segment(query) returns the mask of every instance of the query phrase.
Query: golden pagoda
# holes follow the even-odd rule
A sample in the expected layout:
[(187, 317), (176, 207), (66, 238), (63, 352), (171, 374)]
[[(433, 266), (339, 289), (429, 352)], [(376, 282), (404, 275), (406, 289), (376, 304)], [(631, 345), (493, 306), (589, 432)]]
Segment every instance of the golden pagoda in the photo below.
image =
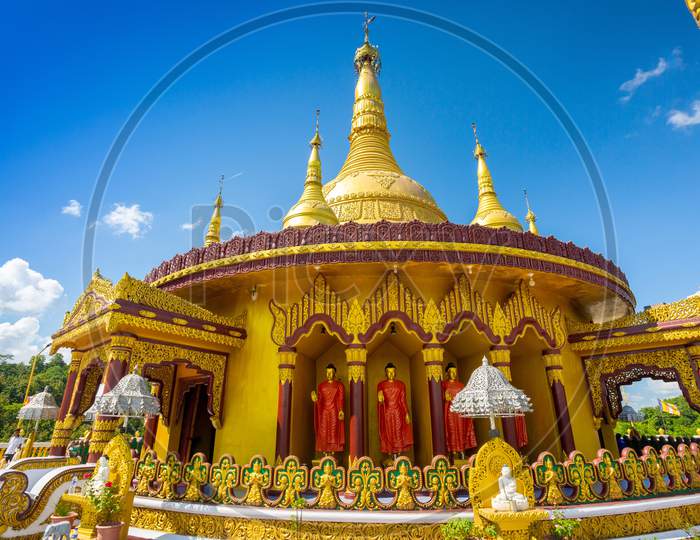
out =
[[(354, 55), (358, 76), (347, 160), (334, 180), (322, 186), (318, 120), (312, 140), (303, 192), (278, 229), (220, 241), (222, 196), (220, 188), (204, 245), (164, 260), (140, 280), (126, 275), (115, 284), (97, 273), (52, 337), (52, 350), (71, 349), (70, 371), (50, 445), (50, 457), (63, 464), (72, 438), (101, 390), (110, 393), (125, 374), (136, 372), (148, 380), (161, 405), (160, 415), (145, 419), (143, 449), (135, 468), (132, 526), (153, 536), (165, 532), (205, 538), (288, 538), (293, 527), (304, 538), (443, 538), (441, 526), (460, 512), (480, 520), (500, 519), (491, 506), (503, 481), (529, 502), (530, 510), (500, 512), (502, 538), (544, 538), (511, 529), (551, 515), (540, 507), (566, 504), (581, 516), (577, 538), (625, 537), (676, 527), (686, 515), (700, 523), (700, 447), (690, 444), (649, 448), (619, 448), (615, 428), (622, 409), (621, 388), (644, 377), (677, 382), (691, 406), (700, 411), (700, 296), (635, 312), (636, 300), (624, 273), (616, 264), (590, 249), (537, 233), (536, 218), (526, 197), (528, 234), (500, 202), (475, 128), (479, 210), (471, 224), (449, 222), (426, 190), (403, 173), (392, 154), (378, 81), (379, 51), (369, 42), (367, 17), (364, 42)], [(471, 384), (470, 375), (483, 367), (503, 387), (515, 387), (530, 397), (534, 411), (524, 416), (508, 410), (499, 418), (463, 418), (452, 409), (453, 399)], [(92, 424), (87, 461), (96, 464), (122, 420), (99, 414)], [(17, 505), (0, 522), (15, 527), (19, 520), (45, 520), (47, 514)], [(511, 466), (512, 478), (501, 478), (504, 464)], [(594, 515), (588, 516), (588, 503), (596, 503)]]
[(365, 23), (365, 42), (355, 51), (354, 64), (358, 74), (350, 135), (350, 148), (344, 164), (335, 178), (323, 187), (323, 192), (329, 205), (335, 213), (340, 223), (350, 222), (369, 223), (381, 220), (401, 222), (416, 220), (432, 223), (445, 222), (447, 218), (426, 189), (404, 173), (397, 163), (389, 144), (390, 137), (387, 126), (381, 89), (378, 80), (381, 63), (378, 48), (369, 42), (369, 23)]
[(317, 111), (315, 136), (310, 140), (311, 151), (308, 161), (306, 178), (303, 192), (299, 200), (289, 211), (283, 221), (283, 228), (294, 227), (306, 227), (319, 224), (332, 225), (338, 225), (338, 219), (327, 203), (322, 191), (321, 174), (321, 164), (319, 152), (322, 142), (319, 132), (319, 124), (318, 119), (319, 111)]
[(223, 182), (223, 176), (220, 180), (220, 188), (214, 204), (214, 208), (205, 237), (204, 245), (209, 246), (215, 243), (220, 243), (221, 211), (223, 204), (222, 194)]
[(512, 230), (518, 231), (522, 231), (522, 227), (518, 220), (502, 206), (496, 194), (492, 178), (491, 173), (486, 163), (486, 152), (480, 143), (478, 137), (475, 123), (473, 123), (472, 128), (474, 132), (475, 142), (474, 157), (477, 161), (478, 195), (478, 206), (476, 214), (471, 223), (494, 228), (498, 228), (505, 227)]
[(524, 190), (524, 194), (527, 210), (526, 214), (525, 219), (528, 224), (528, 228), (529, 232), (535, 235), (540, 235), (536, 224), (536, 215), (532, 210), (530, 206), (529, 199), (527, 194), (527, 190)]

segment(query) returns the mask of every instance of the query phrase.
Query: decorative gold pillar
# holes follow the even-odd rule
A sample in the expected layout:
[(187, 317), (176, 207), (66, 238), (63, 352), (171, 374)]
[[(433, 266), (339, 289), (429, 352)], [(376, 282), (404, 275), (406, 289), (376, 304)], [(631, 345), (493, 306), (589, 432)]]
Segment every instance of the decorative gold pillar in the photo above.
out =
[(78, 351), (71, 351), (71, 361), (68, 372), (66, 385), (52, 435), (49, 453), (50, 456), (64, 456), (72, 432), (74, 427), (75, 418), (67, 413), (75, 390), (75, 385), (80, 369), (83, 353)]
[[(104, 386), (103, 394), (110, 391), (128, 372), (132, 349), (135, 342), (134, 336), (116, 335), (111, 337), (111, 343), (109, 355), (109, 361), (103, 378)], [(109, 416), (98, 415), (93, 424), (88, 457), (88, 463), (95, 463), (101, 455), (106, 445), (113, 437), (121, 421), (120, 418)]]
[(568, 409), (568, 403), (562, 376), (563, 374), (563, 366), (561, 353), (558, 349), (544, 350), (543, 357), (545, 363), (545, 367), (554, 405), (560, 442), (562, 449), (566, 455), (575, 450), (575, 445), (572, 431), (570, 423), (570, 417)]
[(278, 395), (278, 406), (276, 440), (276, 461), (281, 463), (289, 454), (290, 450), (290, 443), (292, 388), (294, 374), (297, 355), (296, 349), (287, 347), (278, 349), (278, 366), (279, 372)]
[(356, 459), (367, 455), (367, 432), (366, 383), (366, 373), (367, 351), (364, 345), (354, 344), (345, 349), (349, 383), (350, 410), (349, 427), (349, 461), (351, 466)]
[(430, 407), (431, 429), (432, 447), (433, 455), (447, 455), (444, 412), (442, 389), (442, 383), (444, 348), (438, 344), (429, 344), (424, 346), (422, 351), (426, 374)]

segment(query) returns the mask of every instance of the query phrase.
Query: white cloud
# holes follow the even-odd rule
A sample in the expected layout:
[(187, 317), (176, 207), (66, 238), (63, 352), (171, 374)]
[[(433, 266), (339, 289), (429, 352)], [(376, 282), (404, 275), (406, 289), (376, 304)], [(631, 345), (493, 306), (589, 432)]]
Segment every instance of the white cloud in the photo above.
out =
[(139, 204), (135, 204), (128, 206), (121, 203), (116, 203), (111, 211), (104, 218), (104, 223), (110, 226), (117, 235), (128, 234), (134, 239), (143, 236), (151, 227), (154, 215), (150, 212), (142, 211)]
[(199, 226), (202, 222), (201, 218), (195, 222), (189, 223), (184, 223), (181, 225), (181, 229), (184, 230), (192, 230)]
[(7, 322), (0, 323), (0, 353), (14, 355), (11, 361), (18, 362), (28, 362), (31, 356), (38, 353), (51, 339), (39, 336), (39, 321), (34, 317), (23, 317), (13, 323)]
[(668, 382), (647, 378), (622, 387), (622, 392), (624, 401), (635, 409), (639, 409), (643, 407), (653, 407), (658, 405), (658, 399), (666, 399), (681, 395), (681, 391), (677, 383), (673, 382)]
[(690, 113), (678, 110), (671, 110), (668, 115), (667, 120), (667, 124), (671, 125), (675, 129), (680, 129), (700, 124), (700, 100), (695, 100), (691, 106), (692, 112)]
[(82, 206), (78, 200), (71, 199), (66, 206), (63, 207), (61, 211), (62, 214), (69, 215), (75, 217), (80, 217), (82, 210)]
[(12, 311), (18, 313), (41, 313), (55, 300), (61, 296), (64, 289), (58, 281), (46, 278), (40, 273), (30, 268), (28, 262), (20, 258), (14, 258), (4, 263), (0, 268), (0, 313), (4, 311)]
[(626, 94), (619, 99), (623, 103), (628, 102), (633, 96), (639, 87), (643, 85), (651, 79), (659, 77), (669, 69), (683, 66), (682, 51), (679, 47), (673, 49), (669, 60), (663, 57), (659, 58), (656, 66), (652, 69), (647, 70), (637, 69), (633, 78), (624, 82), (620, 85), (619, 90)]

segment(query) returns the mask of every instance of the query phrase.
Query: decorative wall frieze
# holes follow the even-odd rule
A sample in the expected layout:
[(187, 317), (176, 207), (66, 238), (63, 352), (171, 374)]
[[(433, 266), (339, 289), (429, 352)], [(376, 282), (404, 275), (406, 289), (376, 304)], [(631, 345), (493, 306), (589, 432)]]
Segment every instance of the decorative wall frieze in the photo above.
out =
[(269, 307), (273, 316), (272, 339), (279, 346), (294, 347), (303, 336), (309, 335), (316, 326), (321, 325), (344, 344), (366, 345), (391, 325), (398, 323), (424, 343), (438, 344), (447, 342), (453, 334), (462, 332), (470, 323), (491, 345), (512, 345), (523, 335), (528, 327), (532, 327), (549, 348), (559, 348), (566, 342), (566, 330), (564, 320), (559, 308), (547, 309), (537, 299), (524, 281), (518, 282), (514, 292), (502, 303), (491, 304), (473, 289), (466, 275), (462, 274), (456, 277), (454, 285), (443, 297), (436, 300), (431, 298), (425, 299), (404, 283), (398, 273), (389, 271), (363, 302), (356, 298), (345, 300), (332, 288), (323, 274), (317, 274), (310, 290), (303, 295), (299, 301), (288, 305), (281, 305), (271, 299)]

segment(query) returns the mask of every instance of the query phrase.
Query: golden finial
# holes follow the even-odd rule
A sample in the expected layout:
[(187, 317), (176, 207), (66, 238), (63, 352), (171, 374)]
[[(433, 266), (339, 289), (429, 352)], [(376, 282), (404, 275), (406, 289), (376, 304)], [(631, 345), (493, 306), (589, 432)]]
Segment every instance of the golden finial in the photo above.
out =
[(528, 224), (529, 232), (535, 235), (539, 235), (538, 229), (536, 225), (536, 215), (531, 209), (528, 196), (526, 188), (523, 191), (527, 209), (527, 213), (525, 219)]
[(499, 228), (504, 227), (518, 231), (522, 231), (522, 226), (514, 216), (504, 208), (498, 199), (493, 183), (491, 174), (486, 163), (486, 152), (479, 141), (476, 127), (476, 123), (472, 123), (472, 129), (474, 134), (475, 142), (474, 157), (478, 163), (477, 169), (478, 187), (479, 191), (478, 200), (478, 208), (475, 216), (471, 223), (494, 228)]
[(221, 211), (223, 203), (222, 194), (224, 179), (224, 175), (221, 175), (219, 179), (219, 191), (214, 205), (214, 209), (205, 238), (204, 246), (208, 246), (220, 242)]
[(307, 166), (307, 173), (303, 192), (299, 200), (289, 211), (283, 221), (283, 228), (294, 227), (306, 227), (319, 224), (338, 225), (338, 220), (335, 214), (328, 205), (322, 191), (321, 174), (321, 164), (319, 150), (322, 144), (322, 140), (320, 136), (319, 123), (320, 110), (316, 109), (316, 124), (314, 137), (310, 141), (311, 150)]
[(316, 109), (316, 118), (315, 133), (313, 138), (311, 139), (310, 144), (312, 147), (315, 146), (322, 147), (322, 140), (320, 136), (319, 129), (319, 123), (320, 109)]
[(368, 12), (364, 12), (364, 20), (363, 24), (364, 36), (364, 41), (365, 43), (369, 43), (369, 27), (372, 22), (376, 19), (376, 16), (369, 17)]

